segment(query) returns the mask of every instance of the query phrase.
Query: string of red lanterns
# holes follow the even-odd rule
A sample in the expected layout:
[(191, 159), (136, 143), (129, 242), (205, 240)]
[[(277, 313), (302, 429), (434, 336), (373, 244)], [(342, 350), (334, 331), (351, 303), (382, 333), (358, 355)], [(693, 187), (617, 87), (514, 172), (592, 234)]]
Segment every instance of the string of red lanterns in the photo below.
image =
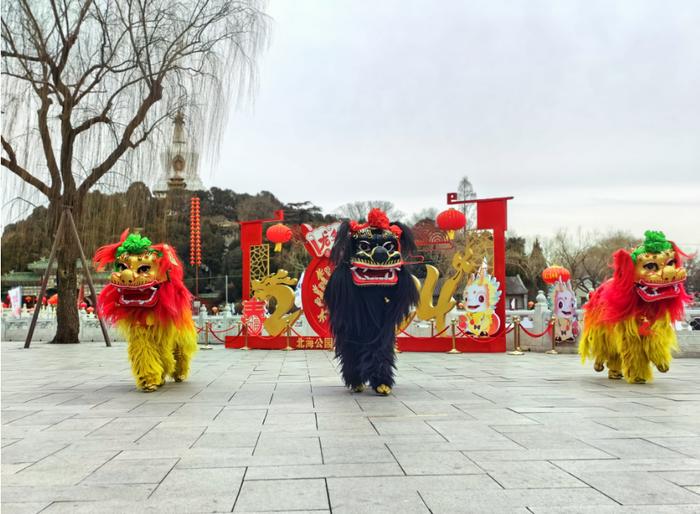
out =
[(200, 213), (200, 200), (197, 196), (191, 198), (190, 213), (190, 265), (199, 267), (201, 264), (201, 236)]

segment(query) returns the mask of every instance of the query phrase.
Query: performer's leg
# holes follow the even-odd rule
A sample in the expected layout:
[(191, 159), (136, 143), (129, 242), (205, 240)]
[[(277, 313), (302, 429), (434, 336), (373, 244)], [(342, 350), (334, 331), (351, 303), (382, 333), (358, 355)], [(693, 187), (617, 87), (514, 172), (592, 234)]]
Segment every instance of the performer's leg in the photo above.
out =
[(622, 369), (622, 365), (621, 358), (619, 354), (613, 354), (608, 356), (607, 362), (608, 370), (608, 375), (609, 379), (620, 380), (623, 376)]
[(161, 356), (158, 346), (154, 344), (152, 331), (142, 327), (135, 327), (129, 332), (128, 353), (132, 368), (132, 372), (136, 381), (137, 387), (147, 392), (155, 391), (163, 382), (163, 374), (164, 370), (161, 361)]
[(362, 346), (346, 339), (343, 337), (336, 337), (335, 342), (336, 357), (340, 362), (341, 374), (344, 384), (354, 392), (362, 392), (364, 389), (364, 380), (362, 380), (360, 364), (361, 353), (360, 353)]
[(395, 352), (394, 348), (395, 338), (393, 331), (380, 340), (377, 345), (372, 347), (366, 357), (367, 369), (367, 376), (371, 386), (378, 394), (385, 395), (389, 395), (394, 384), (394, 374)]
[(633, 384), (642, 384), (653, 379), (649, 358), (644, 350), (640, 340), (633, 340), (623, 347), (621, 354), (622, 358), (622, 369), (627, 382)]
[(190, 362), (193, 355), (197, 350), (197, 335), (194, 326), (183, 330), (178, 335), (177, 341), (175, 344), (173, 353), (175, 361), (175, 365), (173, 377), (176, 382), (180, 382), (186, 379), (190, 370)]

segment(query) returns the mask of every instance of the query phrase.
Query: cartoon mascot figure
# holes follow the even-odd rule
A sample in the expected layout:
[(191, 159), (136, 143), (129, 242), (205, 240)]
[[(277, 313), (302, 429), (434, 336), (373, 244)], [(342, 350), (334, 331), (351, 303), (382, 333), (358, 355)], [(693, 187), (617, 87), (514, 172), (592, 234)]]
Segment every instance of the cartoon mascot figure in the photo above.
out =
[(355, 392), (363, 391), (367, 382), (379, 395), (389, 395), (394, 384), (395, 355), (394, 350), (396, 330), (407, 317), (411, 308), (418, 300), (418, 293), (411, 276), (404, 266), (404, 257), (416, 250), (411, 231), (399, 222), (391, 224), (385, 213), (379, 209), (372, 209), (368, 215), (366, 224), (353, 221), (341, 223), (330, 255), (334, 268), (325, 290), (324, 299), (329, 312), (330, 327), (335, 340), (336, 357), (340, 360), (342, 375), (345, 385)]
[(577, 303), (575, 293), (569, 279), (565, 282), (559, 278), (552, 287), (549, 295), (554, 321), (553, 325), (555, 342), (574, 342), (579, 332), (579, 326), (576, 313)]
[(678, 348), (673, 322), (683, 319), (685, 303), (690, 303), (691, 297), (686, 293), (683, 284), (688, 273), (682, 266), (682, 259), (687, 256), (672, 242), (667, 240), (662, 232), (646, 231), (644, 243), (632, 251), (620, 249), (613, 256), (613, 278), (608, 280), (592, 293), (590, 300), (584, 307), (584, 329), (579, 349), (583, 362), (588, 358), (594, 359), (594, 369), (599, 372), (607, 365), (609, 379), (619, 379), (623, 377), (630, 383), (644, 383), (653, 379), (650, 360), (660, 372), (667, 372), (671, 361), (671, 352)]
[(464, 290), (464, 306), (466, 310), (466, 315), (460, 318), (459, 327), (472, 336), (484, 337), (492, 335), (497, 332), (500, 327), (500, 320), (495, 311), (501, 296), (500, 284), (497, 279), (488, 273), (488, 265), (485, 257), (477, 275), (472, 274)]
[(149, 239), (138, 234), (128, 234), (128, 228), (122, 235), (119, 242), (99, 248), (93, 258), (99, 272), (109, 265), (115, 266), (108, 284), (99, 295), (98, 308), (100, 315), (115, 325), (128, 341), (128, 353), (137, 387), (146, 392), (151, 392), (164, 384), (168, 375), (178, 382), (184, 380), (189, 373), (190, 359), (197, 349), (197, 336), (191, 313), (191, 295), (183, 283), (183, 265), (177, 257), (173, 248), (166, 244), (152, 244)]

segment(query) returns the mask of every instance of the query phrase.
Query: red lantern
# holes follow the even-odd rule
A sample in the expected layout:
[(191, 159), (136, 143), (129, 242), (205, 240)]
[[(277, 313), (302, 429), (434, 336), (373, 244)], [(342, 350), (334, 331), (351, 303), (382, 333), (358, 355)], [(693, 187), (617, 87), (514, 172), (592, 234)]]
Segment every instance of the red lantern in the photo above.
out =
[(87, 308), (87, 303), (85, 302), (81, 302), (79, 306), (81, 310), (82, 308), (83, 310)]
[(556, 283), (560, 278), (564, 282), (568, 281), (571, 277), (569, 270), (561, 266), (557, 265), (552, 265), (545, 269), (542, 273), (542, 278), (544, 282), (550, 285)]
[(269, 227), (266, 232), (267, 239), (274, 243), (275, 243), (274, 252), (280, 252), (283, 244), (287, 242), (291, 239), (292, 235), (292, 230), (288, 227), (283, 224), (279, 223)]
[(436, 221), (437, 226), (442, 230), (447, 232), (447, 236), (450, 240), (454, 239), (455, 230), (460, 230), (466, 226), (466, 216), (461, 212), (453, 208), (451, 208), (442, 212), (437, 216)]

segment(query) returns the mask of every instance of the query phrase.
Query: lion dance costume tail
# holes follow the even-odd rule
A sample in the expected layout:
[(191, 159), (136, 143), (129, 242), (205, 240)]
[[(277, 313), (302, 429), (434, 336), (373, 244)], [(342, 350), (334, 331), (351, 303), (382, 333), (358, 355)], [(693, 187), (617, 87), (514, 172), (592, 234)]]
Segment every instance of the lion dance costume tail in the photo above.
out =
[(625, 378), (628, 383), (644, 383), (653, 380), (650, 362), (654, 364), (660, 372), (668, 372), (673, 352), (678, 347), (673, 322), (683, 319), (685, 304), (691, 301), (683, 286), (687, 273), (682, 266), (682, 259), (687, 256), (672, 242), (667, 240), (662, 232), (646, 231), (644, 243), (632, 251), (620, 249), (613, 256), (614, 276), (592, 293), (590, 300), (584, 307), (584, 329), (578, 349), (584, 363), (587, 358), (594, 359), (594, 370), (601, 372), (607, 365), (609, 379)]
[(119, 242), (99, 248), (93, 258), (99, 272), (112, 263), (115, 267), (110, 277), (110, 282), (98, 296), (98, 310), (100, 315), (115, 325), (126, 338), (128, 343), (128, 353), (137, 387), (145, 391), (153, 391), (165, 383), (166, 377), (170, 376), (177, 382), (184, 380), (189, 374), (191, 357), (197, 351), (197, 336), (191, 313), (191, 295), (183, 283), (184, 274), (183, 267), (173, 248), (166, 244), (151, 244), (150, 240), (138, 234), (128, 234), (128, 228), (122, 235)]

